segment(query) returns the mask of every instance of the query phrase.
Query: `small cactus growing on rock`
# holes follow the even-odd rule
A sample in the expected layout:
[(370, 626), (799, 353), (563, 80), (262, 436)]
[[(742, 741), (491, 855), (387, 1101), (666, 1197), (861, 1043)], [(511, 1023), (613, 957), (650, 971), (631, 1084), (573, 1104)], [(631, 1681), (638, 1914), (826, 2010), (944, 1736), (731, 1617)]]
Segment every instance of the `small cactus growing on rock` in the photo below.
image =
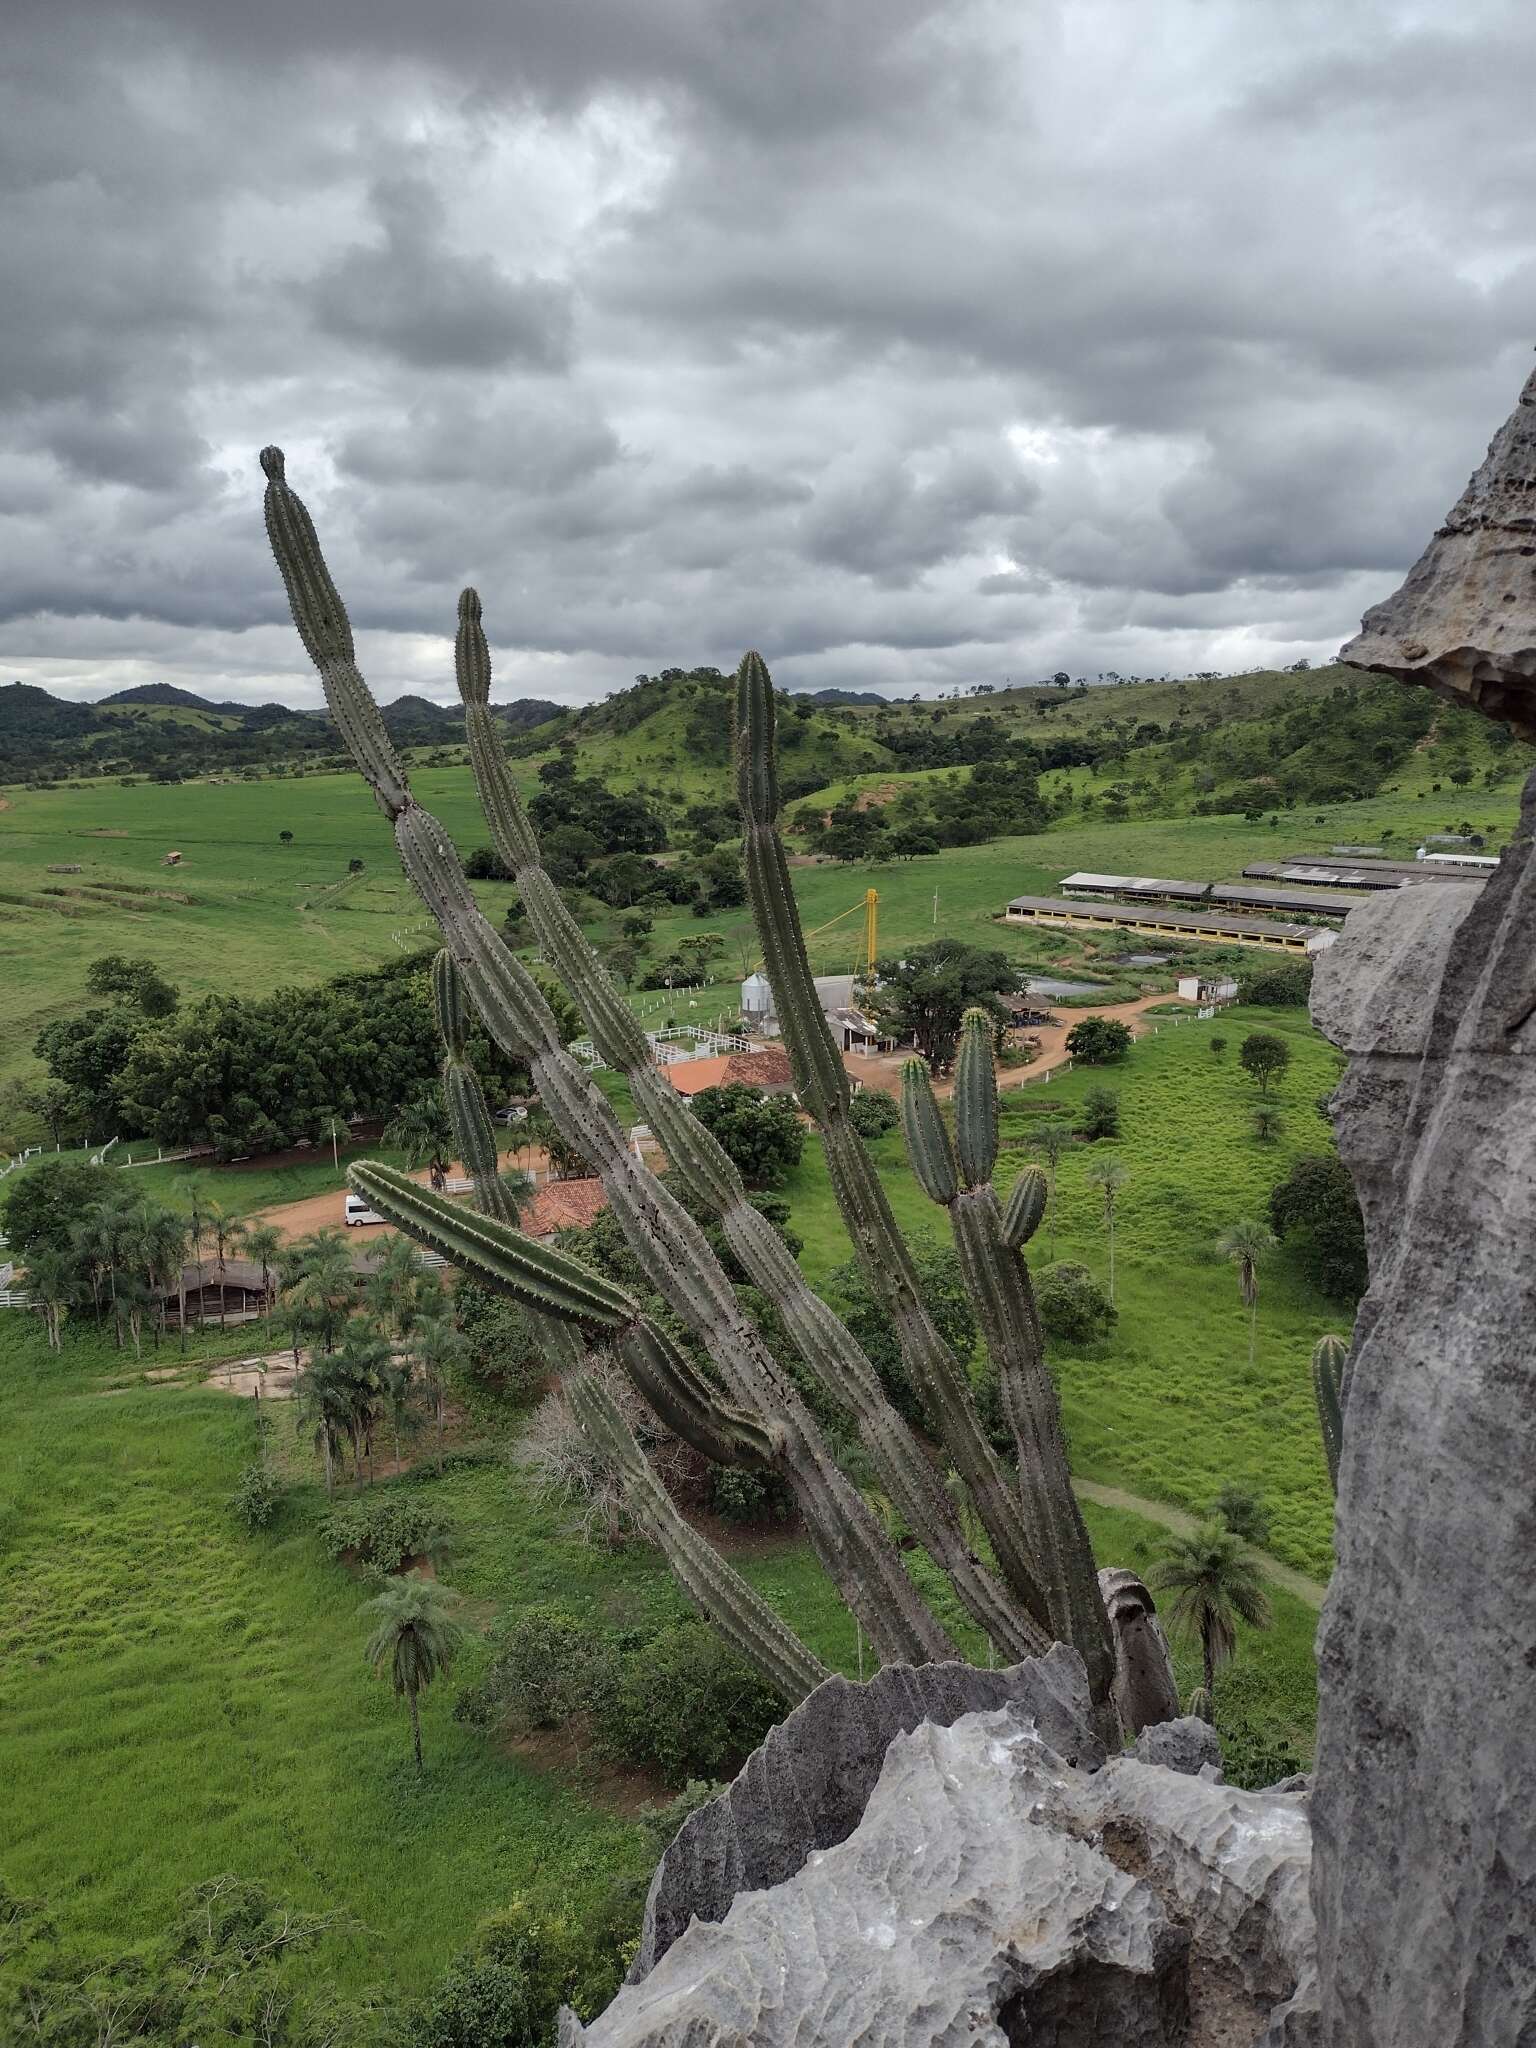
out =
[[(433, 984), (445, 1050), (444, 1085), (457, 1142), (474, 1181), (477, 1213), (437, 1197), (383, 1165), (359, 1164), (352, 1178), (382, 1215), (543, 1319), (584, 1428), (618, 1472), (630, 1504), (711, 1622), (790, 1700), (816, 1684), (822, 1667), (676, 1513), (599, 1383), (579, 1368), (590, 1347), (610, 1348), (667, 1426), (712, 1461), (775, 1470), (788, 1484), (817, 1555), (883, 1661), (921, 1663), (955, 1656), (955, 1647), (869, 1503), (839, 1467), (792, 1375), (769, 1349), (694, 1216), (633, 1154), (608, 1102), (561, 1039), (544, 993), (480, 913), (448, 834), (418, 803), (355, 660), (351, 630), (307, 511), (287, 483), (280, 450), (264, 450), (267, 527), (297, 626), (347, 746), (393, 828), (401, 861), (444, 936)], [(1099, 1713), (1112, 1720), (1113, 1654), (1087, 1537), (1069, 1483), (1058, 1412), (1021, 1250), (1043, 1212), (1043, 1179), (1032, 1168), (1003, 1210), (990, 1184), (997, 1148), (997, 1102), (989, 1019), (968, 1019), (957, 1067), (957, 1136), (952, 1147), (936, 1104), (913, 1088), (905, 1112), (915, 1168), (927, 1193), (950, 1211), (968, 1286), (999, 1374), (1020, 1460), (1016, 1475), (996, 1453), (979, 1419), (966, 1370), (935, 1327), (878, 1175), (849, 1116), (849, 1084), (814, 990), (779, 831), (773, 688), (760, 656), (748, 653), (736, 675), (735, 760), (751, 904), (801, 1102), (820, 1125), (832, 1186), (859, 1257), (962, 1486), (965, 1514), (884, 1392), (873, 1364), (845, 1325), (813, 1291), (773, 1225), (749, 1203), (737, 1168), (658, 1070), (637, 1019), (576, 923), (544, 865), (489, 710), (491, 666), (477, 594), (461, 595), (454, 660), (478, 791), (495, 849), (514, 878), (539, 947), (570, 993), (603, 1060), (621, 1074), (668, 1157), (669, 1179), (717, 1223), (730, 1252), (776, 1312), (804, 1364), (853, 1418), (885, 1498), (943, 1573), (964, 1610), (1009, 1660), (1066, 1640), (1082, 1653)], [(494, 1134), (464, 1046), (471, 1011), (503, 1049), (526, 1062), (558, 1132), (590, 1159), (644, 1275), (710, 1360), (707, 1376), (621, 1287), (519, 1232), (495, 1170)], [(966, 1532), (973, 1513), (992, 1555), (980, 1556)]]
[(1343, 1441), (1344, 1409), (1348, 1386), (1349, 1344), (1337, 1335), (1328, 1334), (1319, 1339), (1311, 1355), (1311, 1371), (1320, 1427), (1331, 1484), (1337, 1491), (1338, 1470)]

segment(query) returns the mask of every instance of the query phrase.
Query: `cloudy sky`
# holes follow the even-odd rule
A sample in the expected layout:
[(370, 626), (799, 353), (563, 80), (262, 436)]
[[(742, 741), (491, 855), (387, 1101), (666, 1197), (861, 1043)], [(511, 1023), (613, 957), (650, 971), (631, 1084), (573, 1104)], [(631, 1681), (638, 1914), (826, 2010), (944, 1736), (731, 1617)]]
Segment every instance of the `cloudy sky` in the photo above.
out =
[(261, 527), (257, 449), (277, 440), (318, 521), (376, 687), (452, 697), (447, 638), (461, 582), (481, 587), (503, 693), (585, 700), (666, 665), (730, 664), (755, 644), (784, 684), (928, 691), (1070, 671), (1168, 674), (1328, 655), (1415, 557), (1515, 398), (1536, 340), (1536, 17), (1513, 0), (755, 0), (9, 0), (0, 101), (0, 672), (82, 698), (155, 678), (237, 699), (319, 700), (286, 616)]

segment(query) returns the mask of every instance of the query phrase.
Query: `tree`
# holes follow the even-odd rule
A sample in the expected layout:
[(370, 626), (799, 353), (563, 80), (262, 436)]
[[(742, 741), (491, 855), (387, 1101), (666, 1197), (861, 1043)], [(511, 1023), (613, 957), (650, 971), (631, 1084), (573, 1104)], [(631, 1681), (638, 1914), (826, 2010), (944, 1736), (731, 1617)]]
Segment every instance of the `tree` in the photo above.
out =
[(1205, 1695), (1210, 1700), (1217, 1671), (1235, 1655), (1237, 1621), (1262, 1629), (1271, 1625), (1272, 1614), (1255, 1559), (1242, 1541), (1223, 1521), (1215, 1520), (1203, 1524), (1190, 1536), (1173, 1538), (1165, 1557), (1151, 1569), (1147, 1579), (1153, 1589), (1175, 1595), (1166, 1612), (1172, 1631), (1197, 1638), (1202, 1651)]
[[(825, 1291), (875, 1367), (893, 1407), (910, 1422), (933, 1429), (935, 1419), (926, 1414), (903, 1357), (899, 1337), (855, 1259), (832, 1271)], [(968, 1358), (976, 1344), (977, 1326), (965, 1289), (957, 1256), (950, 1247), (926, 1243), (913, 1253), (921, 1298), (940, 1334), (958, 1357)]]
[(1259, 1547), (1267, 1546), (1270, 1539), (1269, 1519), (1262, 1497), (1253, 1490), (1235, 1482), (1227, 1482), (1212, 1502), (1211, 1515), (1220, 1519), (1236, 1535), (1246, 1543)]
[(76, 1263), (66, 1252), (45, 1245), (39, 1247), (28, 1259), (26, 1269), (26, 1292), (42, 1313), (49, 1348), (54, 1351), (60, 1350), (62, 1324), (81, 1293)]
[(1091, 1141), (1118, 1136), (1120, 1131), (1118, 1096), (1114, 1091), (1103, 1088), (1094, 1088), (1085, 1095), (1077, 1123), (1077, 1133), (1086, 1140)]
[(1259, 1084), (1262, 1093), (1267, 1093), (1271, 1081), (1283, 1075), (1291, 1060), (1290, 1047), (1284, 1039), (1273, 1033), (1255, 1031), (1245, 1038), (1239, 1050), (1239, 1063)]
[(453, 1135), (440, 1084), (434, 1084), (420, 1090), (402, 1105), (382, 1132), (382, 1142), (401, 1151), (412, 1168), (429, 1167), (434, 1186), (441, 1186), (453, 1157)]
[(1129, 1176), (1119, 1159), (1109, 1158), (1091, 1161), (1087, 1171), (1088, 1182), (1100, 1191), (1104, 1224), (1108, 1242), (1108, 1300), (1113, 1307), (1115, 1299), (1115, 1222), (1118, 1194)]
[(1122, 1059), (1132, 1044), (1132, 1035), (1128, 1026), (1121, 1020), (1095, 1015), (1081, 1019), (1068, 1034), (1065, 1046), (1075, 1062), (1092, 1065), (1112, 1062)]
[(1085, 1267), (1072, 1261), (1049, 1265), (1036, 1281), (1036, 1302), (1044, 1329), (1049, 1337), (1066, 1342), (1086, 1343), (1105, 1335), (1117, 1320), (1117, 1313), (1105, 1292)]
[(427, 1278), (417, 1247), (409, 1238), (397, 1234), (390, 1237), (364, 1286), (365, 1299), (386, 1330), (402, 1338), (415, 1319), (422, 1305), (423, 1283)]
[(437, 1444), (437, 1467), (442, 1470), (446, 1373), (464, 1360), (468, 1349), (466, 1341), (448, 1314), (419, 1315), (409, 1333), (408, 1341), (411, 1353), (419, 1365), (433, 1407)]
[(273, 1225), (259, 1221), (246, 1227), (243, 1241), (246, 1255), (260, 1266), (265, 1310), (269, 1315), (275, 1298), (273, 1275), (285, 1242), (280, 1231)]
[(14, 1116), (35, 1118), (45, 1126), (55, 1146), (61, 1146), (66, 1134), (79, 1131), (80, 1115), (73, 1091), (57, 1080), (39, 1080), (31, 1083), (17, 1081), (9, 1085), (5, 1092), (7, 1112)]
[(285, 846), (292, 844), (294, 836), (291, 830), (283, 829), (278, 835), (280, 843)]
[(43, 1159), (16, 1176), (0, 1211), (9, 1252), (27, 1264), (42, 1249), (68, 1253), (75, 1227), (101, 1194), (103, 1178), (102, 1169), (59, 1159)]
[(365, 1648), (365, 1658), (379, 1677), (390, 1677), (396, 1697), (405, 1697), (409, 1707), (415, 1765), (419, 1774), (423, 1767), (419, 1712), (419, 1692), (451, 1669), (464, 1635), (450, 1612), (458, 1597), (435, 1581), (411, 1576), (395, 1579), (375, 1598), (358, 1610), (375, 1618), (375, 1628)]
[(1212, 1056), (1219, 1059), (1225, 1052), (1228, 1042), (1225, 1036), (1220, 1034), (1213, 1034), (1208, 1041), (1208, 1046)]
[(227, 1256), (243, 1237), (246, 1226), (244, 1218), (215, 1200), (208, 1199), (203, 1210), (203, 1229), (213, 1237), (220, 1282), (220, 1328), (226, 1327), (225, 1288), (227, 1269)]
[(935, 1073), (947, 1068), (953, 1058), (963, 1016), (969, 1008), (983, 1008), (999, 1025), (1009, 1016), (1000, 996), (1016, 991), (1019, 977), (1004, 952), (977, 948), (955, 939), (942, 939), (915, 949), (904, 958), (883, 960), (877, 966), (877, 982), (867, 1006), (889, 1035), (899, 1041), (912, 1040)]
[(319, 1230), (291, 1247), (289, 1257), (290, 1273), (282, 1301), (300, 1318), (304, 1332), (317, 1340), (327, 1355), (334, 1350), (336, 1339), (356, 1292), (356, 1274), (349, 1245), (338, 1228)]
[(704, 1090), (693, 1098), (693, 1109), (700, 1122), (712, 1132), (750, 1186), (777, 1187), (801, 1158), (806, 1132), (794, 1104), (788, 1097), (764, 1095), (745, 1083), (732, 1083)]
[(1330, 1298), (1353, 1305), (1365, 1291), (1368, 1277), (1363, 1217), (1348, 1170), (1336, 1156), (1310, 1155), (1297, 1160), (1286, 1178), (1271, 1188), (1268, 1205), (1270, 1225), (1313, 1285)]
[[(1049, 1185), (1050, 1246), (1054, 1259), (1056, 1245), (1055, 1223), (1057, 1176), (1061, 1157), (1076, 1141), (1076, 1134), (1071, 1124), (1065, 1120), (1052, 1118), (1038, 1125), (1031, 1134), (1030, 1141), (1033, 1148), (1039, 1151), (1046, 1161)], [(1096, 1094), (1106, 1094), (1113, 1104), (1117, 1099), (1108, 1091), (1092, 1091)], [(1118, 1130), (1118, 1108), (1114, 1129)]]
[(1256, 1323), (1259, 1294), (1259, 1265), (1276, 1243), (1274, 1235), (1261, 1223), (1253, 1219), (1242, 1219), (1229, 1228), (1216, 1242), (1215, 1251), (1237, 1267), (1241, 1302), (1249, 1310), (1249, 1340), (1248, 1363), (1251, 1370), (1254, 1363), (1256, 1342)]
[(153, 961), (147, 957), (126, 958), (117, 954), (100, 957), (88, 964), (85, 983), (88, 994), (115, 996), (138, 1007), (147, 1018), (163, 1018), (177, 1011), (179, 991), (163, 977)]

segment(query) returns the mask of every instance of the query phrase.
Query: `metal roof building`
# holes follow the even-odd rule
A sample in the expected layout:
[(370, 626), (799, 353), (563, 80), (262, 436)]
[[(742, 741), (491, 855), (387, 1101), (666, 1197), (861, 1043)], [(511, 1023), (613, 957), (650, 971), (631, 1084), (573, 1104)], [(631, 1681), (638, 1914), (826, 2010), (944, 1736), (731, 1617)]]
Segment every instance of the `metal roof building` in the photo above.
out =
[(1278, 911), (1299, 915), (1344, 918), (1361, 899), (1337, 893), (1280, 890), (1249, 883), (1211, 883), (1163, 878), (1123, 876), (1081, 871), (1065, 877), (1059, 885), (1065, 894), (1083, 897), (1115, 897), (1133, 900), (1161, 901)]
[(1122, 929), (1218, 944), (1235, 944), (1305, 955), (1326, 949), (1337, 936), (1332, 930), (1245, 916), (1232, 912), (1201, 911), (1143, 903), (1113, 904), (1092, 899), (1022, 896), (1012, 899), (1006, 906), (1007, 921), (1083, 929)]
[(1302, 856), (1283, 861), (1251, 863), (1243, 869), (1244, 876), (1363, 890), (1392, 889), (1411, 883), (1458, 881), (1476, 883), (1484, 878), (1481, 872), (1442, 864), (1433, 865), (1414, 861), (1347, 861), (1326, 856)]

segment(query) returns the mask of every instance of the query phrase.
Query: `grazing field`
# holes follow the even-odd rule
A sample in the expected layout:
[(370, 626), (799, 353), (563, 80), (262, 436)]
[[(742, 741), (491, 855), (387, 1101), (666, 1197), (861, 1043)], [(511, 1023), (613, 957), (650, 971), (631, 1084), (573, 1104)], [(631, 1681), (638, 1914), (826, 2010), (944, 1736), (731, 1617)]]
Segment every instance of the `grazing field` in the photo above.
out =
[[(1317, 1295), (1278, 1248), (1261, 1267), (1257, 1342), (1252, 1373), (1247, 1364), (1247, 1314), (1239, 1299), (1235, 1269), (1213, 1252), (1216, 1237), (1242, 1217), (1265, 1219), (1268, 1190), (1301, 1154), (1331, 1152), (1333, 1138), (1316, 1105), (1337, 1079), (1340, 1062), (1299, 1010), (1238, 1008), (1211, 1022), (1164, 1023), (1117, 1064), (1075, 1070), (1004, 1092), (999, 1190), (1033, 1159), (1029, 1135), (1042, 1119), (1073, 1117), (1090, 1089), (1108, 1087), (1119, 1096), (1122, 1136), (1074, 1147), (1060, 1162), (1056, 1216), (1047, 1218), (1030, 1250), (1036, 1270), (1057, 1258), (1084, 1264), (1103, 1284), (1109, 1263), (1099, 1195), (1086, 1178), (1090, 1164), (1114, 1155), (1127, 1169), (1116, 1218), (1116, 1327), (1102, 1343), (1054, 1350), (1074, 1471), (1199, 1513), (1228, 1480), (1261, 1492), (1272, 1517), (1272, 1550), (1286, 1562), (1325, 1580), (1331, 1567), (1332, 1504), (1309, 1381), (1309, 1350), (1324, 1331), (1348, 1329), (1349, 1312)], [(801, 1261), (818, 1284), (851, 1254), (814, 1139), (786, 1189), (805, 1247)], [(1241, 1038), (1256, 1029), (1279, 1033), (1292, 1049), (1292, 1065), (1266, 1099), (1280, 1109), (1284, 1129), (1269, 1143), (1251, 1135), (1259, 1091), (1236, 1061)], [(944, 1234), (943, 1213), (922, 1196), (906, 1165), (899, 1131), (876, 1146), (893, 1208), (908, 1233)], [(1209, 1050), (1214, 1032), (1228, 1040), (1220, 1059)]]
[[(398, 866), (388, 828), (358, 777), (311, 775), (252, 783), (119, 786), (116, 782), (10, 792), (0, 824), (0, 1080), (32, 1067), (31, 1043), (43, 1023), (84, 1009), (83, 969), (98, 952), (146, 954), (189, 998), (216, 990), (253, 996), (378, 963), (432, 942), (432, 930)], [(1072, 820), (1046, 832), (907, 862), (797, 867), (793, 877), (803, 920), (811, 931), (861, 904), (866, 887), (879, 890), (881, 950), (900, 950), (941, 934), (994, 945), (1041, 967), (1082, 953), (1082, 936), (1026, 933), (994, 922), (1009, 895), (1053, 890), (1075, 868), (1209, 878), (1235, 875), (1248, 860), (1394, 834), (1400, 846), (1465, 814), (1502, 836), (1514, 825), (1518, 792), (1513, 779), (1495, 792), (1388, 797), (1285, 817), (1276, 829), (1237, 817), (1142, 819), (1116, 824)], [(757, 955), (744, 909), (698, 918), (683, 909), (658, 912), (650, 950), (661, 958), (683, 937), (716, 930), (727, 942), (714, 970), (728, 1005), (742, 964)], [(467, 769), (418, 769), (414, 786), (466, 850), (487, 840)], [(861, 923), (857, 914), (809, 940), (818, 972), (848, 972), (857, 964)], [(514, 897), (509, 884), (475, 884), (486, 914), (498, 923)], [(686, 1013), (686, 999), (645, 998), (648, 1014)], [(179, 867), (161, 865), (169, 848), (183, 853)], [(49, 867), (76, 864), (80, 875), (50, 874)], [(353, 857), (366, 863), (360, 876), (347, 873)]]
[[(80, 1337), (53, 1359), (31, 1318), (5, 1313), (0, 1319), (0, 1709), (6, 1731), (6, 1878), (18, 1891), (46, 1898), (71, 1940), (109, 1948), (160, 1924), (184, 1886), (229, 1869), (308, 1909), (347, 1908), (358, 1925), (324, 1944), (312, 1967), (342, 1992), (422, 1990), (439, 1974), (482, 1916), (518, 1896), (578, 1914), (617, 1878), (646, 1867), (638, 1828), (612, 1805), (610, 1785), (538, 1767), (456, 1723), (450, 1709), (458, 1683), (475, 1678), (487, 1652), (474, 1636), (453, 1676), (424, 1698), (425, 1779), (413, 1779), (404, 1712), (363, 1665), (362, 1583), (323, 1554), (313, 1527), (325, 1503), (312, 1480), (293, 1490), (272, 1532), (243, 1534), (225, 1504), (253, 1440), (247, 1404), (197, 1386), (150, 1384), (110, 1348)], [(498, 1611), (558, 1597), (609, 1621), (675, 1611), (679, 1595), (653, 1553), (593, 1550), (572, 1539), (514, 1471), (497, 1461), (470, 1464), (426, 1483), (456, 1532), (447, 1578), (468, 1597), (470, 1624), (483, 1628)], [(737, 1562), (828, 1662), (852, 1673), (857, 1652), (850, 1622), (799, 1540), (756, 1539)], [(1247, 1683), (1278, 1703), (1303, 1754), (1309, 1726), (1311, 1612), (1280, 1595), (1276, 1630), (1243, 1642)], [(1161, 1533), (1132, 1515), (1089, 1509), (1102, 1554), (1145, 1567)]]

